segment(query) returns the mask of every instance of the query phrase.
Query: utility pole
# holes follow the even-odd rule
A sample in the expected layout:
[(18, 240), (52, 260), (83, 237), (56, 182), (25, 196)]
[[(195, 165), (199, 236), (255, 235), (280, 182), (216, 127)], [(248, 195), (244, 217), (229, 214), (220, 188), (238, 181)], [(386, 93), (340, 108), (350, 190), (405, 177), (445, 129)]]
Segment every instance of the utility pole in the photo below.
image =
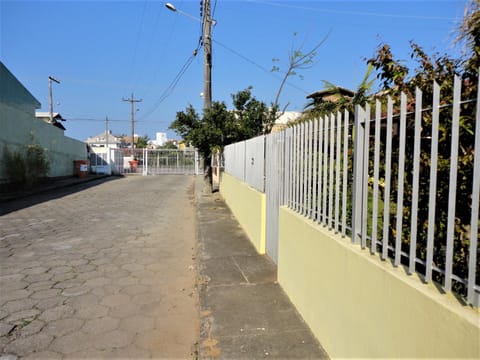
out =
[(135, 105), (134, 104), (143, 100), (141, 99), (134, 99), (133, 92), (131, 95), (131, 98), (128, 99), (122, 98), (123, 101), (130, 102), (131, 104), (131, 138), (132, 144), (131, 142), (132, 158), (134, 155), (134, 147), (135, 149), (134, 142), (134, 132), (135, 112), (135, 108), (134, 110)]
[(211, 108), (212, 95), (211, 80), (212, 56), (212, 47), (211, 30), (212, 22), (211, 15), (210, 0), (204, 0), (204, 7), (203, 30), (204, 36), (203, 40), (204, 44), (204, 110)]
[(52, 85), (52, 81), (56, 82), (56, 83), (60, 84), (60, 81), (51, 76), (48, 76), (49, 84), (49, 109), (50, 123), (53, 123), (53, 100)]

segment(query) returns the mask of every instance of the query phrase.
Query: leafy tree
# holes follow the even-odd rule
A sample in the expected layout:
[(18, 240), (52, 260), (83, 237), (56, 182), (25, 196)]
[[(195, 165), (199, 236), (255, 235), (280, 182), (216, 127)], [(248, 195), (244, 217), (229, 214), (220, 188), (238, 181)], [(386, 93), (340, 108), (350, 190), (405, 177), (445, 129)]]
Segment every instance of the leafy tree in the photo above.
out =
[(148, 141), (150, 141), (150, 139), (148, 135), (144, 135), (143, 137), (141, 136), (137, 137), (136, 148), (146, 148), (148, 145)]
[(222, 148), (226, 145), (270, 132), (276, 117), (276, 108), (268, 108), (266, 104), (253, 97), (251, 92), (252, 88), (250, 87), (232, 95), (234, 110), (230, 111), (224, 102), (212, 102), (212, 108), (205, 110), (203, 120), (190, 104), (185, 111), (177, 112), (176, 118), (170, 127), (186, 141), (191, 143), (208, 159), (213, 148)]
[[(407, 96), (408, 110), (413, 111), (415, 104), (415, 88), (419, 87), (423, 92), (423, 107), (427, 107), (432, 103), (434, 80), (440, 85), (442, 94), (442, 106), (439, 110), (440, 118), (438, 154), (437, 195), (436, 217), (437, 223), (435, 238), (434, 261), (437, 266), (443, 267), (445, 263), (446, 227), (449, 207), (448, 201), (452, 119), (452, 107), (447, 105), (453, 102), (453, 79), (456, 74), (462, 78), (462, 99), (475, 99), (477, 91), (478, 67), (480, 63), (480, 9), (478, 1), (469, 4), (461, 30), (460, 38), (465, 39), (469, 49), (465, 58), (453, 58), (447, 55), (434, 54), (430, 56), (418, 45), (411, 41), (411, 57), (416, 63), (415, 69), (410, 69), (401, 61), (395, 58), (388, 44), (382, 44), (368, 63), (373, 66), (382, 85), (382, 93), (390, 95), (398, 102), (400, 93), (404, 92)], [(454, 274), (466, 279), (468, 268), (469, 227), (471, 210), (471, 194), (472, 190), (475, 116), (475, 102), (465, 102), (461, 106), (459, 139), (458, 174), (456, 194), (457, 198), (454, 250)], [(422, 116), (422, 134), (420, 168), (420, 192), (418, 218), (417, 256), (425, 260), (426, 241), (428, 224), (428, 199), (430, 167), (430, 146), (432, 115), (430, 111), (423, 111)], [(411, 180), (405, 183), (404, 225), (403, 232), (404, 250), (408, 250), (409, 240), (409, 223), (411, 215)], [(408, 116), (407, 120), (406, 173), (410, 177), (413, 171), (413, 116)], [(392, 243), (396, 218), (391, 215), (391, 239)], [(454, 282), (454, 289), (461, 292), (464, 285)], [(394, 164), (392, 179), (396, 179), (396, 164)], [(436, 280), (441, 281), (443, 276), (437, 273)], [(394, 153), (394, 160), (399, 155)]]
[(301, 117), (290, 125), (301, 122), (306, 121), (340, 111), (342, 113), (345, 109), (352, 113), (353, 113), (356, 105), (364, 106), (372, 97), (371, 92), (372, 86), (375, 80), (371, 78), (373, 68), (372, 64), (368, 64), (366, 73), (354, 93), (353, 97), (345, 96), (340, 87), (328, 81), (323, 81), (324, 85), (324, 89), (328, 91), (335, 99), (335, 101), (323, 99), (313, 99), (305, 106), (304, 111)]

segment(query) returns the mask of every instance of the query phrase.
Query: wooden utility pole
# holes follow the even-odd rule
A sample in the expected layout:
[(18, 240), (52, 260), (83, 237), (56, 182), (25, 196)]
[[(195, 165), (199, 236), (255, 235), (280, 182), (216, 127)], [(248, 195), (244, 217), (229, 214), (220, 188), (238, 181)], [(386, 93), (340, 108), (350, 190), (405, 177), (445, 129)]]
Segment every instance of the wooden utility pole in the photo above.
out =
[(135, 149), (134, 142), (134, 133), (135, 113), (135, 108), (134, 104), (143, 100), (141, 99), (134, 99), (134, 96), (132, 92), (131, 96), (132, 97), (128, 99), (122, 98), (123, 101), (130, 102), (131, 106), (131, 142), (132, 158), (134, 155), (134, 147)]
[(211, 15), (210, 0), (204, 0), (204, 5), (203, 30), (204, 38), (203, 36), (204, 48), (204, 109), (211, 109), (212, 93), (211, 79), (212, 57), (212, 47), (211, 30), (212, 22)]

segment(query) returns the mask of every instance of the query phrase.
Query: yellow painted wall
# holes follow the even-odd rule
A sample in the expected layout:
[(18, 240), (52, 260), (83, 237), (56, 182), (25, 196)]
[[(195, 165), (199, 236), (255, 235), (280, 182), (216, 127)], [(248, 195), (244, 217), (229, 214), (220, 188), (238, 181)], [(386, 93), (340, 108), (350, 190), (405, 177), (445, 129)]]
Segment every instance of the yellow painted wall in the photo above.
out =
[(433, 285), (424, 284), (415, 276), (408, 276), (403, 268), (394, 268), (389, 261), (384, 261), (344, 239), (309, 221), (283, 206), (280, 210), (279, 233), (278, 281), (330, 356), (334, 358), (467, 358), (480, 359), (480, 311), (460, 304), (453, 296), (441, 294)]
[(265, 254), (265, 236), (266, 214), (266, 198), (265, 194), (258, 191), (228, 174), (224, 172), (221, 177), (220, 192), (231, 210), (241, 225), (259, 254)]

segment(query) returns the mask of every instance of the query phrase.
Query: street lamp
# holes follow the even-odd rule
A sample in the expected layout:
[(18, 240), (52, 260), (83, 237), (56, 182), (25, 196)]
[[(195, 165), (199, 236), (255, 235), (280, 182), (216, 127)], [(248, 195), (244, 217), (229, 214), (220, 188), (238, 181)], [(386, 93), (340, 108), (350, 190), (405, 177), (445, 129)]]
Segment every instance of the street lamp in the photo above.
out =
[(48, 76), (49, 84), (49, 109), (50, 123), (53, 123), (53, 104), (52, 85), (52, 81), (57, 82), (55, 83), (60, 84), (60, 81), (57, 79), (51, 76)]
[[(204, 16), (203, 27), (203, 35), (204, 57), (204, 110), (212, 108), (211, 107), (212, 92), (211, 85), (212, 51), (211, 28), (213, 21), (211, 18), (210, 4), (210, 0), (203, 0), (203, 12)], [(167, 9), (193, 19), (197, 21), (201, 22), (201, 20), (189, 14), (179, 10), (171, 3), (166, 3), (165, 5)]]

